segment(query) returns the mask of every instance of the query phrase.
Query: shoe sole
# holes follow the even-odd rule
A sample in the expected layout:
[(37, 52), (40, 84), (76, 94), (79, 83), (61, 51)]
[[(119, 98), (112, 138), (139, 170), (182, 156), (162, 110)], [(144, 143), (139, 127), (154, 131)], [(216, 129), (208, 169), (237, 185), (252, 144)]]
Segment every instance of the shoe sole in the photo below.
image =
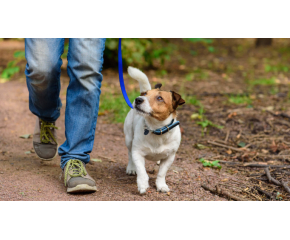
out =
[(67, 188), (67, 193), (78, 193), (93, 192), (97, 191), (97, 187), (95, 186), (90, 186), (87, 184), (80, 184), (75, 187), (71, 188)]
[[(46, 158), (41, 158), (37, 153), (34, 147), (34, 144), (33, 146), (34, 152), (35, 152), (38, 158), (44, 161), (52, 161), (57, 155), (58, 151), (57, 150), (53, 158), (45, 159)], [(59, 145), (57, 145), (57, 149), (58, 149)]]

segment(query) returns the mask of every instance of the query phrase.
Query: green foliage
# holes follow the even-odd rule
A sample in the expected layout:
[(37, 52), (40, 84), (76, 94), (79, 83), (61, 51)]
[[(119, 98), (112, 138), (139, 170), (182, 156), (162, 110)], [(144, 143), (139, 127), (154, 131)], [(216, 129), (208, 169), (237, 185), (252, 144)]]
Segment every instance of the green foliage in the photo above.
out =
[(238, 95), (234, 96), (235, 95), (232, 95), (228, 97), (229, 102), (232, 103), (239, 105), (240, 104), (251, 104), (252, 102), (252, 100), (247, 96), (241, 95), (243, 96)]
[(20, 71), (20, 67), (16, 65), (22, 60), (25, 59), (25, 52), (23, 51), (17, 51), (13, 53), (14, 60), (8, 62), (6, 68), (2, 71), (1, 76), (2, 80), (3, 78), (5, 82), (6, 81), (10, 80), (12, 76)]
[[(107, 111), (113, 115), (112, 119), (112, 122), (119, 123), (123, 123), (127, 114), (128, 113), (130, 109), (126, 103), (121, 93), (116, 95), (115, 95), (108, 93), (104, 93), (106, 94), (101, 94), (100, 99), (99, 113), (100, 115), (105, 112)], [(129, 93), (128, 91), (128, 96), (131, 102), (133, 102), (135, 98), (139, 96), (141, 92), (137, 91), (130, 91)]]
[(276, 73), (281, 72), (287, 72), (289, 71), (289, 67), (284, 65), (282, 65), (280, 64), (275, 66), (267, 64), (265, 66), (265, 72), (272, 72)]
[(199, 80), (203, 80), (207, 78), (208, 78), (208, 73), (205, 71), (201, 69), (195, 69), (195, 70), (191, 72), (186, 74), (185, 76), (185, 80), (188, 81)]
[(189, 41), (193, 43), (202, 43), (209, 44), (213, 43), (213, 40), (212, 39), (202, 38), (186, 38), (182, 39), (185, 41)]
[(213, 161), (212, 162), (204, 159), (205, 158), (202, 158), (198, 160), (203, 164), (204, 167), (208, 167), (221, 169), (221, 165), (219, 164), (219, 160)]
[[(192, 43), (200, 43), (205, 45), (212, 44), (213, 42), (213, 40), (212, 39), (202, 38), (183, 38), (184, 41), (188, 41)], [(209, 45), (208, 47), (207, 45), (207, 50), (212, 53), (215, 52), (215, 48), (213, 46)], [(197, 53), (194, 51), (191, 52), (192, 55), (196, 55)]]
[(238, 147), (241, 147), (242, 148), (246, 146), (246, 143), (241, 141), (241, 142), (238, 143)]
[(195, 122), (202, 127), (202, 136), (204, 136), (204, 132), (209, 128), (207, 127), (215, 127), (219, 129), (221, 129), (224, 127), (216, 124), (215, 124), (209, 120), (208, 120), (204, 114), (205, 112), (204, 107), (200, 101), (193, 96), (186, 96), (185, 99), (186, 103), (194, 105), (198, 107), (198, 113), (194, 113), (191, 115), (191, 119), (196, 120), (200, 120), (199, 122)]
[(257, 85), (275, 85), (276, 83), (274, 78), (266, 79), (262, 78), (264, 79), (260, 79), (254, 80), (249, 81), (249, 84), (254, 86)]
[[(155, 65), (159, 65), (163, 66), (166, 61), (170, 59), (172, 53), (175, 48), (175, 45), (171, 44), (165, 39), (160, 39), (157, 41), (153, 39), (128, 39), (124, 38), (122, 41), (122, 48), (123, 66), (133, 65), (135, 67), (154, 67)], [(105, 63), (115, 67), (117, 66), (118, 54), (118, 38), (108, 38), (106, 41), (106, 47), (104, 53)]]
[(194, 105), (196, 106), (200, 106), (201, 104), (199, 100), (194, 96), (185, 96), (184, 99), (187, 105), (188, 104)]
[(208, 127), (215, 127), (219, 129), (221, 129), (224, 127), (213, 123), (209, 120), (208, 119), (204, 119), (201, 121), (197, 122), (197, 124), (201, 126), (203, 130), (202, 133), (203, 136), (205, 131)]

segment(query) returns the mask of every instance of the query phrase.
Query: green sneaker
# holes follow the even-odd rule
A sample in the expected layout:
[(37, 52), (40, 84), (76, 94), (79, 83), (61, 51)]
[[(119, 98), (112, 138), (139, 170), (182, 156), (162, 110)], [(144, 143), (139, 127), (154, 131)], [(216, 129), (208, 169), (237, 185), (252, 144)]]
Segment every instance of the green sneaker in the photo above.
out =
[(58, 145), (57, 140), (56, 129), (59, 129), (55, 126), (55, 122), (48, 122), (41, 119), (37, 117), (35, 128), (33, 136), (33, 147), (37, 156), (43, 160), (52, 160), (57, 154)]
[(95, 192), (97, 189), (95, 181), (93, 180), (87, 172), (85, 168), (85, 164), (80, 160), (74, 159), (70, 159), (66, 164), (64, 170), (64, 183), (66, 187), (67, 185), (67, 192), (70, 193), (78, 193), (91, 192)]

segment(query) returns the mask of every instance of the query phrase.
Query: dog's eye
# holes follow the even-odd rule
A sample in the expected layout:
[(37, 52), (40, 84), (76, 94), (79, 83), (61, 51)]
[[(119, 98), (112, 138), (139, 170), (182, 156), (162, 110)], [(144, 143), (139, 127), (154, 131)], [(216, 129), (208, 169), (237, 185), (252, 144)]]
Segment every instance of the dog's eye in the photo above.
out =
[(157, 99), (159, 101), (163, 101), (163, 98), (160, 96), (158, 96)]
[(143, 95), (144, 96), (148, 95), (147, 94), (146, 91)]

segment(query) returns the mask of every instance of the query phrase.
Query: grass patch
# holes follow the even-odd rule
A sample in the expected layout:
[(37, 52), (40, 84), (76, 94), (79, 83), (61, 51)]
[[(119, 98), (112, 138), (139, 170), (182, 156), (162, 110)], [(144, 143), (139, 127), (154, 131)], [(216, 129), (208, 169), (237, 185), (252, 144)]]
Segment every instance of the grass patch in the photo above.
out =
[(286, 74), (289, 70), (289, 67), (284, 65), (279, 64), (275, 66), (273, 65), (266, 64), (264, 68), (265, 70), (265, 72), (272, 72), (276, 73), (281, 72), (286, 72)]
[[(125, 119), (126, 116), (130, 109), (124, 99), (122, 93), (115, 95), (108, 93), (104, 94), (101, 94), (100, 98), (99, 115), (101, 115), (107, 112), (111, 113), (113, 117), (110, 117), (110, 120), (115, 123), (124, 123)], [(136, 97), (140, 96), (140, 92), (135, 90), (128, 93), (128, 97), (132, 103)]]
[(205, 71), (201, 69), (197, 69), (193, 71), (187, 74), (186, 73), (185, 80), (186, 81), (201, 80), (207, 79), (208, 77), (208, 73)]
[(190, 104), (196, 106), (200, 106), (201, 104), (199, 100), (194, 96), (185, 96), (184, 101), (185, 99), (186, 104)]
[(253, 86), (258, 85), (275, 85), (276, 83), (274, 78), (269, 78), (271, 79), (262, 79), (252, 80), (248, 82), (249, 84)]
[(247, 96), (242, 96), (238, 95), (236, 96), (229, 96), (228, 101), (231, 103), (239, 105), (240, 104), (251, 104), (252, 102), (252, 100)]

